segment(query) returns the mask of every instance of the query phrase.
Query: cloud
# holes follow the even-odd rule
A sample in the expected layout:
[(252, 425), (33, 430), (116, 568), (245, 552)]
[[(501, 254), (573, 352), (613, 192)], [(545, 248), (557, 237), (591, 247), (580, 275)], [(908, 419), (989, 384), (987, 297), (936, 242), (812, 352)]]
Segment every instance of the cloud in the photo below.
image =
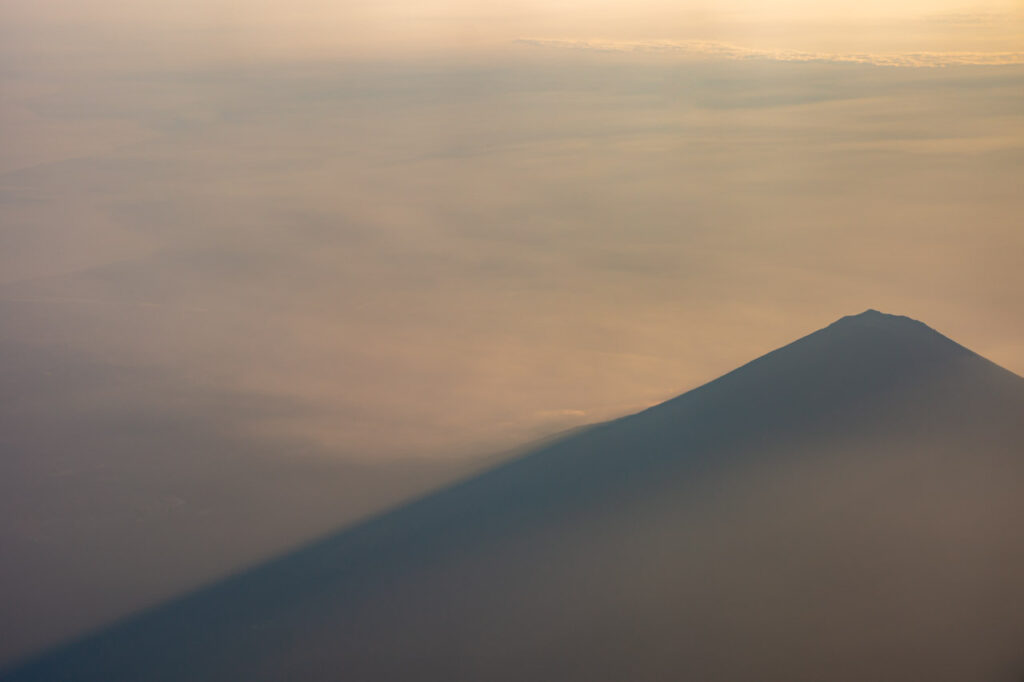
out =
[(766, 49), (742, 46), (724, 42), (697, 40), (674, 41), (670, 40), (652, 40), (634, 41), (521, 38), (516, 43), (537, 47), (602, 52), (664, 54), (696, 59), (752, 60), (767, 60), (783, 62), (820, 62), (862, 64), (899, 67), (942, 67), (968, 65), (980, 65), (987, 66), (1024, 64), (1024, 52), (936, 52), (922, 51), (898, 53), (836, 53), (783, 49)]
[(1, 600), (10, 605), (0, 657), (36, 646), (240, 565), (453, 474), (454, 468), (559, 430), (632, 412), (699, 384), (849, 311), (878, 307), (912, 314), (1019, 373), (1022, 366), (1021, 272), (1024, 150), (1019, 99), (1024, 70), (838, 68), (831, 62), (793, 64), (722, 43), (692, 43), (689, 61), (676, 43), (650, 43), (667, 57), (636, 59), (619, 42), (560, 45), (613, 50), (610, 59), (576, 59), (568, 49), (496, 63), (281, 63), (168, 71), (17, 71), (4, 92), (16, 113), (4, 125), (21, 147), (6, 155), (0, 191), (0, 420), (0, 532)]
[(573, 417), (584, 417), (588, 414), (585, 410), (575, 409), (555, 409), (551, 410), (543, 410), (536, 413), (538, 417), (543, 419)]
[(1010, 13), (988, 12), (947, 12), (930, 16), (924, 20), (934, 24), (962, 26), (988, 26), (1012, 23), (1018, 20), (1014, 14)]

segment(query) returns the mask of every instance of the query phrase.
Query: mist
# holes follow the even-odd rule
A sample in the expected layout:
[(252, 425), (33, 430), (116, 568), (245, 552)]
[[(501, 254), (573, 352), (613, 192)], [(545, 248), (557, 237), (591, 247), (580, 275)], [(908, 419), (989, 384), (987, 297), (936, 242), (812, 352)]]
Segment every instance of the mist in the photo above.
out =
[(847, 317), (685, 394), (636, 414), (569, 434), (464, 481), (133, 617), (52, 653), (3, 678), (12, 682), (55, 679), (102, 680), (336, 679), (338, 671), (358, 680), (522, 680), (539, 674), (569, 680), (733, 679), (757, 675), (770, 679), (1005, 679), (1019, 671), (1024, 624), (1019, 608), (1024, 549), (1015, 521), (1024, 510), (1016, 489), (1022, 473), (1024, 380), (911, 319), (870, 312)]
[[(294, 40), (264, 41), (272, 15), (239, 39), (238, 21), (228, 16), (226, 33), (183, 11), (170, 17), (166, 41), (144, 52), (136, 42), (160, 28), (159, 13), (127, 14), (140, 33), (111, 28), (112, 16), (85, 11), (92, 19), (78, 33), (9, 3), (3, 10), (17, 20), (3, 49), (0, 133), (0, 659), (16, 658), (388, 508), (482, 467), (516, 446), (584, 425), (629, 414), (690, 389), (844, 313), (871, 307), (901, 311), (927, 321), (1012, 371), (1024, 371), (1024, 66), (945, 63), (941, 68), (897, 67), (832, 58), (848, 49), (875, 52), (879, 45), (836, 45), (813, 60), (763, 52), (676, 56), (619, 46), (537, 42), (567, 22), (528, 21), (480, 40), (501, 48), (462, 53), (440, 50), (441, 31), (401, 49), (379, 39), (374, 49), (293, 50)], [(985, 33), (973, 46), (1009, 49), (1010, 40)], [(1019, 25), (990, 18), (956, 18), (988, 27)], [(639, 24), (625, 33), (635, 42), (653, 34)]]

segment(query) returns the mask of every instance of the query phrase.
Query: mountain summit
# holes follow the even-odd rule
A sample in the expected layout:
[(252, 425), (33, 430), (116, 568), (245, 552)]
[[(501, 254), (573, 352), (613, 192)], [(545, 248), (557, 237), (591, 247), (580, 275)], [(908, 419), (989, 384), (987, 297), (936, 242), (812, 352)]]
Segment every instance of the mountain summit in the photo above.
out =
[(933, 329), (924, 323), (906, 316), (888, 314), (870, 309), (862, 313), (841, 318), (821, 331), (831, 330), (836, 333), (858, 334), (862, 336), (872, 335), (881, 338), (887, 338), (893, 342), (916, 345), (919, 352), (928, 347), (944, 347), (951, 352), (955, 348), (962, 352), (971, 352)]
[(3, 680), (136, 680), (557, 681), (765, 680), (810, 681), (1015, 679), (1024, 671), (1024, 538), (1019, 525), (1024, 513), (1024, 381), (911, 318), (868, 311), (838, 321), (659, 406), (575, 433), (501, 466), (58, 650), (5, 675)]

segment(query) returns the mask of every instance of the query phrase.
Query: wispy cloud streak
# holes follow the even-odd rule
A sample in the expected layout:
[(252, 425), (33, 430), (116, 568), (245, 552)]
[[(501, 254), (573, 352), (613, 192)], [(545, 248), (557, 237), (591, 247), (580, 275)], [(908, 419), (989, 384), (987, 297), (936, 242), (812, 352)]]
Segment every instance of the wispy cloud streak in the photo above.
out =
[(676, 41), (668, 40), (652, 40), (636, 41), (521, 38), (517, 43), (536, 47), (603, 52), (622, 52), (677, 55), (685, 58), (739, 60), (768, 60), (784, 62), (821, 62), (867, 64), (880, 66), (929, 68), (968, 65), (982, 65), (987, 66), (1024, 64), (1024, 52), (929, 52), (925, 51), (898, 53), (835, 53), (782, 49), (770, 49), (750, 47), (715, 41), (693, 40)]

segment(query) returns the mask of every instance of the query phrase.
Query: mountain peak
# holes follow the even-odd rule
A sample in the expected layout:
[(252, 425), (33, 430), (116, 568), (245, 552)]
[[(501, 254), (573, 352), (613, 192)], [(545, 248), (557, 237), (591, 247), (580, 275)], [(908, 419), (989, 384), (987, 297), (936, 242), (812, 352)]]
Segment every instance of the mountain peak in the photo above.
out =
[(871, 308), (857, 315), (848, 316), (853, 317), (867, 319), (877, 319), (900, 318), (905, 318), (906, 316), (884, 313), (876, 309)]
[(915, 325), (928, 326), (921, 322), (907, 316), (884, 313), (875, 309), (868, 309), (859, 314), (849, 315), (839, 319), (836, 323), (845, 322), (876, 325), (895, 325), (911, 323)]
[(668, 401), (665, 406), (707, 402), (713, 396), (735, 397), (742, 394), (749, 402), (762, 401), (760, 408), (744, 418), (753, 421), (769, 415), (762, 424), (767, 428), (773, 420), (783, 422), (819, 412), (819, 408), (838, 413), (852, 405), (874, 403), (897, 388), (901, 390), (945, 380), (964, 371), (964, 360), (974, 358), (987, 368), (989, 363), (964, 347), (923, 323), (906, 316), (887, 314), (871, 308), (861, 313), (840, 318), (828, 326), (773, 351), (699, 388)]
[[(643, 661), (638, 679), (664, 679), (680, 670), (696, 679), (742, 679), (757, 669), (767, 679), (827, 679), (837, 668), (864, 666), (862, 652), (879, 646), (879, 633), (909, 644), (892, 670), (884, 660), (868, 679), (942, 679), (950, 661), (934, 658), (934, 614), (968, 624), (980, 612), (997, 624), (995, 662), (1021, 632), (1019, 570), (978, 564), (978, 557), (1024, 557), (1024, 543), (1011, 522), (1024, 514), (1014, 483), (1023, 476), (1024, 382), (913, 319), (870, 310), (843, 318), (657, 407), (573, 433), (487, 471), (147, 612), (0, 675), (5, 682), (233, 679), (382, 680), (519, 679), (616, 680)], [(939, 644), (953, 652), (963, 644), (960, 628), (950, 628)], [(820, 623), (842, 621), (843, 637), (822, 636)], [(728, 670), (723, 650), (743, 653), (736, 667)], [(933, 571), (936, 556), (950, 563), (950, 571)], [(806, 656), (807, 641), (821, 648), (821, 656)], [(467, 646), (474, 654), (461, 669)]]
[(829, 330), (839, 330), (863, 334), (893, 336), (900, 337), (908, 340), (912, 339), (923, 340), (924, 338), (941, 339), (950, 344), (957, 346), (957, 344), (926, 324), (907, 316), (884, 313), (874, 309), (869, 309), (861, 313), (842, 317), (824, 329)]

